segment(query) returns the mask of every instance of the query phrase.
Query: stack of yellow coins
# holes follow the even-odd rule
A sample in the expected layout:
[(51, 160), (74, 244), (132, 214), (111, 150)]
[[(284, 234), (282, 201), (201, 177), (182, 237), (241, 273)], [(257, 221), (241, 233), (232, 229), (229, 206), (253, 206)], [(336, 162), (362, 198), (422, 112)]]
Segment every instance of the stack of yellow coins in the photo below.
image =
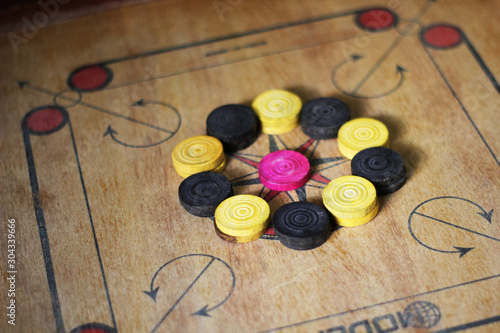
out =
[(389, 134), (385, 125), (381, 122), (377, 120), (369, 118), (358, 118), (347, 122), (339, 128), (338, 137), (338, 146), (341, 153), (349, 159), (352, 159), (358, 152), (367, 148), (384, 146), (382, 147), (388, 147), (389, 143)]
[(356, 176), (342, 176), (331, 181), (323, 190), (323, 201), (325, 206), (335, 217), (339, 225), (347, 227), (352, 227), (361, 225), (366, 223), (373, 219), (377, 214), (379, 209), (378, 199), (376, 195), (376, 190), (373, 184), (364, 178)]
[(262, 131), (267, 134), (281, 134), (289, 132), (295, 129), (299, 124), (299, 114), (302, 107), (302, 102), (298, 96), (286, 90), (269, 90), (257, 96), (253, 101), (252, 106), (254, 111), (260, 119), (262, 124)]
[(222, 144), (218, 139), (210, 136), (196, 136), (187, 139), (177, 144), (172, 153), (173, 164), (178, 174), (185, 178), (196, 173), (207, 171), (221, 172), (225, 169), (226, 161)]
[(217, 208), (215, 212), (215, 229), (218, 236), (227, 241), (235, 243), (246, 243), (260, 238), (267, 230), (269, 222), (270, 209), (268, 203), (261, 198), (253, 195), (237, 195), (224, 200)]

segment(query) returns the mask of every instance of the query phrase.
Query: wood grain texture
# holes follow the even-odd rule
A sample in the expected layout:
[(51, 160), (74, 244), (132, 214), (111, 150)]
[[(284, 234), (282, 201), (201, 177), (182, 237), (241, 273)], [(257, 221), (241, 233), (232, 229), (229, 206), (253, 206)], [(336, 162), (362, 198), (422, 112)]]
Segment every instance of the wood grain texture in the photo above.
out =
[[(5, 34), (0, 37), (1, 74), (0, 79), (1, 218), (2, 290), (8, 290), (7, 220), (16, 220), (16, 326), (7, 323), (8, 295), (2, 294), (1, 332), (70, 332), (87, 323), (99, 323), (122, 332), (306, 332), (416, 332), (500, 332), (500, 199), (500, 120), (498, 116), (500, 67), (499, 8), (494, 1), (328, 1), (178, 1), (159, 1), (105, 12), (38, 28), (34, 34)], [(191, 136), (205, 134), (205, 119), (216, 106), (232, 103), (249, 104), (264, 89), (289, 89), (304, 100), (326, 96), (340, 98), (349, 106), (353, 117), (375, 117), (389, 127), (391, 147), (404, 157), (408, 171), (408, 183), (394, 194), (380, 198), (380, 212), (374, 220), (362, 227), (337, 229), (323, 246), (310, 251), (291, 251), (269, 236), (247, 244), (232, 244), (217, 237), (212, 220), (189, 215), (178, 202), (177, 191), (182, 178), (176, 174), (170, 157), (174, 145)], [(225, 174), (233, 183), (235, 194), (267, 195), (272, 213), (284, 203), (305, 199), (321, 205), (321, 192), (326, 180), (350, 174), (350, 163), (342, 158), (335, 140), (312, 141), (300, 129), (278, 136), (260, 135), (256, 142), (240, 154), (228, 155)], [(257, 182), (255, 163), (272, 150), (302, 148), (317, 173), (301, 191), (270, 193)], [(68, 123), (49, 135), (36, 135), (21, 123), (28, 112), (42, 106), (56, 105), (68, 111)], [(68, 76), (77, 68), (95, 63), (114, 73), (109, 84), (94, 92), (79, 92), (68, 88)], [(360, 10), (382, 6), (391, 9), (399, 18), (397, 26), (382, 31), (366, 32), (353, 22)], [(438, 23), (457, 27), (462, 41), (447, 50), (423, 45), (418, 33)]]

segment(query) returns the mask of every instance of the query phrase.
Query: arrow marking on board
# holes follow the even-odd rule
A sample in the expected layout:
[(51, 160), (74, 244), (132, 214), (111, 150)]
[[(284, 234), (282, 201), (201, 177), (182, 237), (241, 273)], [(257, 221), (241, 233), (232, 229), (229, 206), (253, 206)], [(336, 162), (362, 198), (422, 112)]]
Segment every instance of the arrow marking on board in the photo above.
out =
[(132, 104), (132, 106), (144, 106), (147, 104), (156, 104), (164, 106), (172, 109), (176, 113), (179, 118), (179, 123), (175, 131), (170, 131), (148, 123), (126, 116), (120, 114), (116, 112), (88, 103), (82, 101), (78, 99), (73, 98), (69, 96), (60, 95), (57, 93), (48, 89), (36, 86), (27, 81), (20, 80), (16, 82), (20, 89), (29, 88), (29, 89), (55, 97), (58, 96), (63, 99), (70, 101), (88, 108), (120, 118), (126, 120), (160, 131), (165, 132), (171, 134), (170, 138), (174, 135), (180, 126), (181, 120), (179, 112), (172, 106), (162, 102), (154, 101), (148, 101), (140, 100)]
[(236, 281), (235, 274), (229, 265), (221, 259), (211, 255), (201, 254), (191, 254), (187, 255), (181, 256), (171, 260), (160, 267), (155, 273), (152, 279), (149, 290), (143, 291), (143, 293), (150, 297), (155, 303), (161, 286), (154, 287), (154, 283), (159, 273), (170, 264), (178, 260), (189, 257), (197, 256), (210, 258), (210, 261), (189, 285), (156, 325), (151, 332), (155, 332), (158, 328), (171, 313), (189, 291), (204, 274), (215, 261), (218, 261), (225, 265), (230, 272), (232, 277), (232, 281), (231, 288), (227, 296), (219, 303), (211, 307), (207, 304), (191, 314), (200, 316), (211, 317), (210, 312), (223, 305), (230, 297), (235, 287)]
[(403, 30), (402, 34), (397, 37), (371, 68), (367, 73), (356, 86), (354, 90), (350, 94), (355, 97), (364, 98), (356, 95), (361, 87), (365, 84), (372, 75), (395, 49), (411, 30), (414, 24), (416, 24), (420, 18), (424, 15), (437, 0), (428, 0), (420, 9), (418, 13), (410, 20), (410, 24)]
[(181, 118), (179, 112), (172, 106), (168, 104), (162, 102), (154, 101), (144, 101), (144, 99), (141, 99), (136, 102), (132, 103), (131, 106), (136, 107), (144, 107), (150, 104), (159, 105), (168, 108), (176, 114), (178, 121), (177, 125), (174, 131), (167, 130), (162, 128), (162, 131), (170, 134), (170, 135), (163, 139), (157, 142), (150, 144), (142, 145), (138, 145), (127, 143), (116, 138), (116, 135), (119, 133), (111, 127), (111, 125), (108, 126), (103, 136), (103, 137), (110, 136), (112, 140), (121, 145), (131, 148), (146, 148), (155, 146), (165, 142), (174, 136), (177, 132), (180, 127), (181, 123)]
[(443, 250), (432, 247), (426, 244), (419, 239), (414, 233), (412, 229), (412, 219), (413, 215), (418, 215), (423, 217), (452, 227), (472, 233), (495, 241), (500, 242), (500, 239), (454, 224), (431, 216), (421, 213), (416, 211), (423, 205), (429, 202), (442, 199), (449, 199), (460, 200), (466, 202), (475, 206), (482, 211), (476, 213), (487, 221), (485, 222), (491, 223), (491, 218), (493, 211), (493, 209), (488, 212), (482, 207), (476, 203), (470, 200), (458, 197), (450, 196), (445, 196), (443, 197), (439, 197), (427, 200), (417, 206), (411, 213), (408, 221), (408, 225), (410, 233), (415, 240), (421, 245), (429, 249), (437, 252), (446, 253), (458, 253), (460, 258), (475, 248), (471, 247), (466, 247), (452, 246), (457, 250)]
[(352, 92), (348, 92), (340, 87), (335, 77), (339, 69), (345, 65), (352, 62), (356, 62), (364, 57), (363, 55), (353, 54), (347, 59), (339, 63), (332, 71), (331, 78), (332, 82), (337, 89), (344, 94), (353, 97), (364, 99), (380, 98), (391, 94), (398, 90), (404, 82), (405, 76), (405, 72), (409, 71), (400, 65), (396, 65), (396, 72), (400, 77), (397, 84), (392, 88), (384, 92), (373, 95), (366, 95), (358, 94), (356, 89)]

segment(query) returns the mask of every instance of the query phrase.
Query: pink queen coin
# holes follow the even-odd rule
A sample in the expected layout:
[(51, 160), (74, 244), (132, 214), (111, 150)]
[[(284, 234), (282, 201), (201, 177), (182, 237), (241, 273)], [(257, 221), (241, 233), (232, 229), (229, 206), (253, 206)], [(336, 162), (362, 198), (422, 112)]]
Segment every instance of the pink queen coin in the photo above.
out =
[(307, 158), (298, 152), (287, 150), (277, 151), (265, 156), (261, 161), (258, 168), (259, 178), (262, 184), (272, 190), (283, 191), (295, 190), (301, 187), (309, 180), (310, 168), (310, 164)]

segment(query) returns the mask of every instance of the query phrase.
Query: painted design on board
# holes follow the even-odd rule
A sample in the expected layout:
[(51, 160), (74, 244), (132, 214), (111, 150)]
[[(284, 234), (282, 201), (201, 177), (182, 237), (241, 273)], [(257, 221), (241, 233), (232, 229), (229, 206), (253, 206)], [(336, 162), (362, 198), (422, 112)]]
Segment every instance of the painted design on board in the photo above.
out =
[[(360, 92), (367, 82), (405, 38), (413, 36), (414, 27), (418, 27), (418, 35), (426, 53), (444, 81), (483, 143), (499, 167), (500, 162), (471, 116), (469, 111), (453, 87), (429, 49), (438, 50), (448, 50), (456, 48), (464, 44), (467, 50), (473, 57), (492, 86), (500, 95), (500, 85), (486, 63), (465, 33), (458, 27), (448, 24), (434, 24), (424, 27), (420, 20), (437, 1), (433, 0), (428, 0), (421, 7), (415, 16), (403, 24), (398, 24), (397, 16), (391, 12), (380, 9), (369, 9), (358, 14), (357, 19), (358, 26), (366, 31), (373, 31), (372, 24), (383, 29), (393, 27), (399, 35), (394, 40), (365, 74), (358, 74), (362, 77), (354, 87), (348, 88), (342, 86), (338, 77), (341, 72), (347, 70), (351, 71), (364, 59), (369, 59), (368, 55), (353, 53), (347, 58), (337, 63), (332, 70), (331, 79), (334, 86), (343, 94), (356, 98), (362, 99), (381, 98), (392, 94), (402, 87), (407, 76), (408, 70), (399, 64), (395, 64), (396, 78), (392, 87), (370, 94)], [(387, 74), (388, 81), (393, 76)]]
[[(408, 227), (411, 235), (419, 244), (430, 250), (442, 253), (458, 254), (460, 258), (473, 250), (478, 242), (482, 245), (487, 246), (500, 242), (499, 237), (493, 237), (495, 229), (492, 221), (493, 209), (486, 209), (475, 202), (463, 198), (451, 196), (444, 196), (430, 199), (423, 202), (416, 207), (409, 216)], [(429, 234), (426, 227), (432, 224), (433, 233)]]
[(36, 168), (34, 154), (31, 143), (31, 136), (46, 136), (57, 132), (68, 126), (74, 155), (78, 170), (79, 176), (87, 210), (87, 214), (91, 228), (101, 275), (102, 282), (104, 287), (111, 320), (113, 324), (112, 328), (106, 325), (97, 323), (87, 324), (75, 329), (75, 332), (103, 332), (108, 333), (115, 332), (116, 328), (116, 321), (107, 282), (106, 276), (96, 235), (92, 216), (76, 144), (73, 129), (69, 115), (66, 109), (56, 105), (49, 105), (36, 108), (27, 113), (23, 119), (21, 124), (28, 168), (33, 202), (42, 250), (48, 284), (56, 327), (56, 331), (59, 333), (65, 332), (65, 328), (55, 275), (50, 247), (49, 235), (46, 224), (46, 220), (43, 206), (40, 194), (40, 190)]
[[(158, 101), (152, 101), (141, 99), (131, 104), (131, 108), (147, 112), (158, 112), (163, 124), (165, 125), (159, 125), (130, 116), (125, 115), (106, 108), (82, 101), (82, 90), (54, 92), (44, 88), (36, 86), (27, 81), (18, 81), (18, 86), (22, 89), (26, 88), (35, 91), (48, 95), (53, 96), (53, 105), (48, 108), (61, 109), (66, 109), (77, 106), (82, 106), (88, 109), (112, 116), (127, 121), (129, 129), (133, 126), (137, 126), (150, 130), (145, 134), (147, 143), (136, 143), (141, 140), (136, 138), (129, 139), (122, 138), (118, 133), (122, 130), (110, 125), (103, 132), (104, 137), (109, 136), (111, 140), (120, 145), (130, 148), (146, 148), (156, 146), (165, 142), (172, 138), (178, 131), (181, 125), (182, 120), (179, 111), (173, 106), (164, 102)], [(32, 124), (38, 120), (38, 118), (30, 120)], [(152, 139), (149, 137), (161, 137), (158, 139)]]
[[(163, 78), (201, 69), (197, 68), (182, 72), (157, 75), (150, 79), (123, 83), (111, 87), (114, 77), (112, 65), (116, 63), (218, 42), (316, 22), (354, 15), (356, 25), (364, 30), (376, 33), (395, 29), (400, 35), (377, 62), (382, 63), (403, 38), (411, 35), (410, 29), (406, 30), (395, 13), (382, 7), (342, 12), (228, 36), (147, 52), (80, 67), (70, 74), (67, 81), (70, 90), (56, 92), (32, 84), (28, 81), (18, 81), (19, 87), (33, 90), (53, 97), (53, 104), (41, 106), (28, 112), (22, 122), (22, 129), (35, 211), (57, 331), (65, 332), (51, 259), (48, 237), (42, 203), (39, 198), (39, 188), (30, 137), (48, 135), (68, 126), (70, 131), (75, 158), (79, 169), (82, 188), (84, 193), (103, 280), (105, 285), (110, 314), (114, 327), (99, 323), (88, 323), (75, 328), (70, 332), (99, 332), (108, 333), (116, 331), (116, 324), (94, 228), (70, 118), (67, 109), (78, 106), (126, 120), (132, 125), (143, 126), (162, 133), (163, 137), (149, 142), (124, 136), (121, 128), (109, 125), (102, 133), (116, 144), (131, 148), (143, 148), (155, 146), (167, 141), (176, 134), (181, 124), (181, 117), (176, 108), (164, 102), (140, 100), (132, 104), (131, 108), (144, 108), (153, 107), (169, 119), (169, 126), (157, 126), (84, 101), (82, 97), (86, 94)], [(463, 31), (451, 25), (441, 24), (423, 27), (418, 20), (436, 1), (428, 0), (418, 15), (408, 22), (408, 26), (417, 24), (420, 28), (420, 39), (425, 51), (499, 166), (499, 162), (435, 59), (431, 50), (439, 52), (465, 46), (500, 95), (500, 87), (495, 77)], [(441, 197), (429, 200), (416, 207), (409, 219), (409, 228), (412, 235), (419, 244), (433, 251), (459, 254), (460, 258), (473, 249), (470, 244), (450, 244), (442, 249), (430, 243), (417, 228), (419, 224), (439, 223), (453, 232), (463, 232), (486, 242), (500, 240), (484, 232), (445, 220), (424, 210), (443, 199), (463, 201), (461, 207), (469, 207), (470, 213), (481, 223), (492, 223), (493, 209), (487, 210), (472, 201), (456, 197)], [(319, 144), (318, 140), (309, 140), (295, 150), (304, 154), (310, 152), (308, 158), (311, 166), (324, 166), (314, 172), (309, 183), (293, 192), (300, 201), (307, 200), (307, 188), (322, 188), (330, 180), (321, 175), (321, 171), (346, 162), (342, 157), (314, 158), (313, 154)], [(231, 268), (219, 258), (201, 254), (179, 257), (161, 267), (155, 274), (151, 283), (151, 290), (144, 293), (155, 301), (160, 287), (155, 277), (163, 274), (169, 263), (192, 256), (204, 257), (209, 261), (192, 285), (202, 278), (217, 264), (225, 265), (233, 277), (231, 290), (224, 300), (219, 303), (203, 305), (193, 315), (210, 316), (210, 312), (223, 304), (230, 296), (235, 285), (235, 278)], [(371, 96), (362, 94), (358, 92), (375, 70), (376, 66), (367, 73), (352, 92), (338, 89), (357, 98), (377, 98), (394, 93), (402, 86), (409, 75), (404, 67), (397, 65), (393, 88)], [(349, 59), (336, 63), (331, 79), (336, 85), (335, 74), (369, 55), (352, 54)], [(256, 171), (232, 180), (234, 186), (261, 185)], [(262, 156), (240, 153), (232, 156), (241, 162), (255, 167)], [(279, 136), (269, 136), (269, 152), (276, 151), (280, 145), (288, 149)], [(292, 195), (287, 192), (266, 191), (263, 186), (260, 195), (269, 201), (284, 192), (294, 202)], [(258, 57), (291, 51), (287, 49), (273, 51)], [(221, 62), (203, 68), (225, 65), (229, 62)], [(182, 300), (182, 295), (169, 311)], [(478, 326), (492, 321), (477, 322)], [(260, 45), (273, 45), (263, 41)], [(268, 237), (273, 238), (271, 228)], [(191, 289), (186, 289), (184, 295)], [(379, 25), (372, 24), (379, 21)]]
[(107, 325), (99, 323), (88, 323), (77, 327), (70, 331), (70, 333), (117, 333), (116, 329)]
[[(294, 150), (304, 155), (308, 158), (311, 167), (311, 171), (309, 179), (304, 186), (294, 190), (288, 191), (281, 191), (271, 190), (264, 186), (261, 182), (257, 171), (260, 161), (264, 156), (241, 153), (235, 153), (231, 157), (255, 169), (256, 171), (238, 177), (231, 180), (232, 187), (256, 185), (261, 187), (258, 195), (268, 202), (268, 203), (278, 196), (285, 194), (290, 201), (307, 201), (307, 189), (322, 189), (332, 180), (322, 175), (322, 171), (326, 170), (347, 162), (348, 160), (341, 156), (336, 156), (324, 158), (315, 158), (314, 154), (321, 140), (309, 139)], [(276, 135), (268, 135), (269, 145), (269, 153), (281, 150), (291, 150), (280, 137)], [(265, 239), (278, 239), (271, 224), (269, 230), (260, 238)]]
[[(204, 298), (206, 303), (200, 304), (198, 308), (194, 309), (191, 315), (207, 317), (211, 317), (213, 312), (224, 304), (231, 296), (234, 290), (236, 283), (236, 277), (231, 267), (226, 262), (219, 258), (211, 255), (203, 254), (188, 254), (173, 259), (164, 264), (157, 270), (153, 276), (148, 290), (143, 291), (145, 295), (149, 296), (155, 303), (164, 302), (171, 304), (169, 308), (152, 330), (150, 332), (155, 332), (179, 304), (188, 293), (199, 292), (212, 289), (201, 288), (197, 291), (196, 286), (201, 284), (210, 286), (212, 284), (217, 285), (212, 288), (219, 291), (216, 293), (211, 293)], [(182, 290), (176, 290), (171, 283), (162, 287), (161, 281), (164, 281), (165, 275), (171, 278), (167, 281), (175, 281), (182, 280), (190, 283)], [(169, 299), (170, 294), (175, 294), (174, 299)], [(182, 271), (177, 271), (178, 267)]]
[(459, 96), (435, 58), (434, 54), (428, 49), (445, 50), (449, 50), (457, 47), (464, 43), (468, 50), (480, 67), (484, 74), (498, 93), (500, 95), (500, 85), (487, 65), (463, 31), (457, 27), (446, 24), (436, 24), (421, 29), (420, 34), (420, 40), (426, 53), (455, 99), (485, 146), (496, 162), (499, 167), (500, 162), (472, 118), (468, 109)]

